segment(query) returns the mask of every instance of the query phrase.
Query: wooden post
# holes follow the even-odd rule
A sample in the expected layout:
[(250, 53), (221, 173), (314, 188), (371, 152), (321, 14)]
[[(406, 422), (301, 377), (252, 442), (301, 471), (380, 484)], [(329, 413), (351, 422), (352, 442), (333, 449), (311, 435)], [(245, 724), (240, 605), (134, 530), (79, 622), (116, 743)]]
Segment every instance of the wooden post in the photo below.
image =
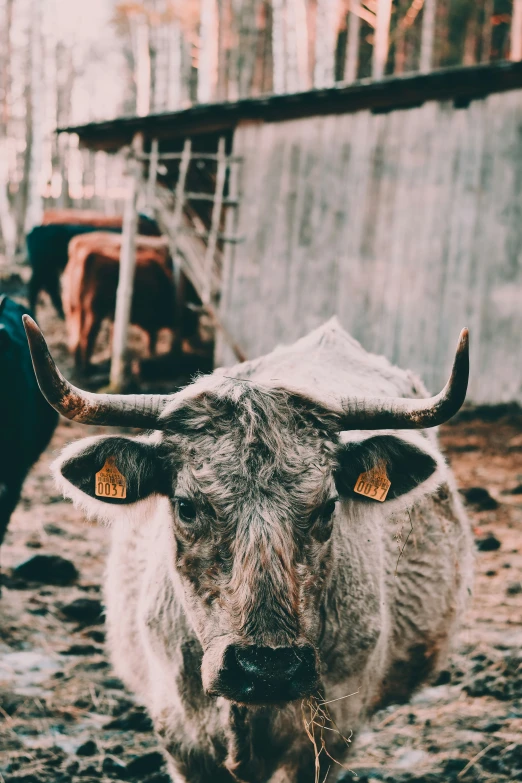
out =
[(159, 145), (157, 139), (153, 139), (151, 143), (151, 149), (149, 161), (149, 170), (146, 193), (146, 207), (152, 212), (154, 211), (155, 199), (155, 193), (157, 177), (157, 172), (159, 157)]
[(376, 22), (376, 26), (374, 34), (374, 45), (372, 65), (372, 76), (375, 80), (384, 77), (388, 53), (390, 20), (391, 18), (391, 0), (377, 0)]
[(180, 165), (178, 180), (176, 185), (175, 194), (175, 204), (172, 222), (172, 229), (171, 242), (172, 240), (171, 252), (175, 255), (176, 249), (176, 244), (177, 234), (181, 224), (183, 209), (185, 201), (185, 184), (191, 157), (191, 138), (186, 138), (184, 144)]
[(433, 66), (433, 52), (435, 32), (435, 22), (436, 0), (424, 0), (422, 24), (420, 58), (420, 72), (427, 72), (431, 71)]
[[(138, 186), (141, 175), (141, 163), (133, 157), (129, 160), (130, 188), (124, 211), (120, 259), (119, 278), (116, 301), (109, 390), (114, 393), (121, 393), (124, 389), (126, 383), (127, 361), (127, 342), (131, 311), (135, 266), (136, 262), (135, 239), (137, 231), (137, 204)], [(135, 134), (132, 146), (134, 154), (141, 152), (143, 141), (141, 134)]]
[(518, 61), (522, 60), (522, 0), (513, 0), (513, 10), (511, 30), (511, 36), (510, 59), (513, 61)]
[(227, 165), (225, 146), (225, 137), (219, 137), (218, 148), (218, 156), (216, 176), (216, 182), (210, 228), (204, 262), (203, 300), (203, 304), (207, 305), (211, 303), (212, 299), (212, 290), (214, 259), (220, 225), (221, 215), (223, 203), (223, 194), (225, 185)]

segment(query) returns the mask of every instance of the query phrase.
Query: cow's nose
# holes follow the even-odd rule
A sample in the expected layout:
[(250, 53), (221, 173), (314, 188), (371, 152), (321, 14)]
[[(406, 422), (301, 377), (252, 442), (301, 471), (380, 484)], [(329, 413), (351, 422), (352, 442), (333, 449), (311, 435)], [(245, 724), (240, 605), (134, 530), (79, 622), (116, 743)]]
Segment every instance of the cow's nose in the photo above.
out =
[(270, 682), (284, 681), (294, 676), (306, 664), (307, 660), (313, 664), (314, 657), (312, 648), (302, 648), (286, 647), (276, 648), (252, 646), (234, 648), (235, 656), (239, 668), (249, 675)]
[(214, 692), (236, 701), (250, 703), (268, 703), (290, 701), (310, 694), (317, 685), (317, 674), (315, 650), (309, 645), (273, 648), (252, 645), (248, 646), (230, 645), (225, 652), (223, 664)]

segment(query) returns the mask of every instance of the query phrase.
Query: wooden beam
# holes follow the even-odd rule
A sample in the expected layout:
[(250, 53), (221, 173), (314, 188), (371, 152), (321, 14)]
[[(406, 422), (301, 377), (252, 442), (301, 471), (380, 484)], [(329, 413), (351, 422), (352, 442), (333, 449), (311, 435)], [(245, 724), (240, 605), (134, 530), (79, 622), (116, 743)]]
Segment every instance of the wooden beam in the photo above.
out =
[[(141, 177), (141, 165), (138, 161), (131, 157), (128, 162), (130, 179), (129, 190), (125, 207), (123, 221), (118, 284), (116, 300), (109, 390), (114, 393), (120, 393), (124, 390), (127, 379), (127, 349), (128, 329), (130, 320), (136, 258), (135, 239), (137, 231), (137, 200), (139, 181)], [(139, 152), (143, 143), (143, 138), (141, 134), (136, 134), (133, 140), (133, 149)]]
[(146, 206), (150, 209), (154, 210), (156, 184), (157, 180), (157, 174), (159, 155), (159, 146), (158, 139), (153, 139), (151, 143), (151, 151), (149, 159), (149, 169), (146, 193)]
[(211, 304), (212, 298), (213, 265), (220, 225), (226, 176), (227, 166), (225, 147), (226, 140), (224, 136), (220, 136), (218, 144), (218, 158), (213, 208), (211, 218), (211, 223), (205, 255), (204, 262), (204, 286), (202, 299), (203, 303), (207, 305)]
[(185, 187), (188, 170), (190, 164), (192, 148), (192, 143), (190, 138), (185, 138), (183, 151), (180, 163), (179, 173), (175, 191), (175, 200), (174, 211), (172, 219), (169, 223), (169, 243), (172, 261), (174, 268), (174, 275), (176, 295), (176, 306), (181, 319), (182, 296), (181, 285), (181, 266), (178, 261), (177, 252), (177, 243), (178, 235), (181, 225), (185, 200)]

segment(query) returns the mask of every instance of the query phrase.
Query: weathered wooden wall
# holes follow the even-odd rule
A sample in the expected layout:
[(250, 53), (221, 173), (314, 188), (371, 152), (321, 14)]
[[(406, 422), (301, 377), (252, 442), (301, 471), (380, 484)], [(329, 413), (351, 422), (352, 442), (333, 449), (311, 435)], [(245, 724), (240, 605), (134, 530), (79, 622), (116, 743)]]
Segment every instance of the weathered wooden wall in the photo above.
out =
[[(374, 115), (368, 111), (274, 123), (244, 123), (235, 131), (234, 152), (244, 157), (240, 188), (242, 198), (237, 231), (246, 241), (228, 250), (221, 310), (227, 327), (251, 358), (283, 342), (291, 342), (334, 314), (364, 346), (420, 373), (430, 390), (438, 390), (446, 380), (460, 327), (469, 325), (472, 344), (472, 374), (468, 399), (480, 404), (522, 400), (522, 90), (515, 90), (472, 102), (467, 108), (455, 109), (452, 102), (429, 102), (418, 108)], [(222, 344), (217, 357), (221, 364), (234, 361)]]

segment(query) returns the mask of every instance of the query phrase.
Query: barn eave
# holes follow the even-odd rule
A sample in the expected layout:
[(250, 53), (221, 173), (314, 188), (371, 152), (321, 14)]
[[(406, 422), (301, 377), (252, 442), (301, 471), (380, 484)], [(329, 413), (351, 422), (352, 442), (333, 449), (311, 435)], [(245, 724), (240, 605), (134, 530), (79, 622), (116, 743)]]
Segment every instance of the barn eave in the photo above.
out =
[(136, 133), (142, 133), (146, 139), (156, 138), (174, 140), (189, 136), (206, 135), (231, 131), (242, 121), (276, 122), (318, 115), (351, 113), (366, 109), (376, 113), (416, 107), (428, 101), (452, 101), (457, 108), (466, 107), (471, 101), (483, 98), (493, 93), (522, 88), (522, 62), (503, 62), (472, 66), (444, 68), (424, 74), (419, 73), (387, 77), (379, 81), (363, 80), (350, 84), (340, 83), (330, 88), (283, 95), (271, 95), (230, 102), (197, 105), (180, 111), (118, 118), (111, 120), (58, 128), (57, 132), (77, 133), (82, 147), (113, 152), (130, 143)]

